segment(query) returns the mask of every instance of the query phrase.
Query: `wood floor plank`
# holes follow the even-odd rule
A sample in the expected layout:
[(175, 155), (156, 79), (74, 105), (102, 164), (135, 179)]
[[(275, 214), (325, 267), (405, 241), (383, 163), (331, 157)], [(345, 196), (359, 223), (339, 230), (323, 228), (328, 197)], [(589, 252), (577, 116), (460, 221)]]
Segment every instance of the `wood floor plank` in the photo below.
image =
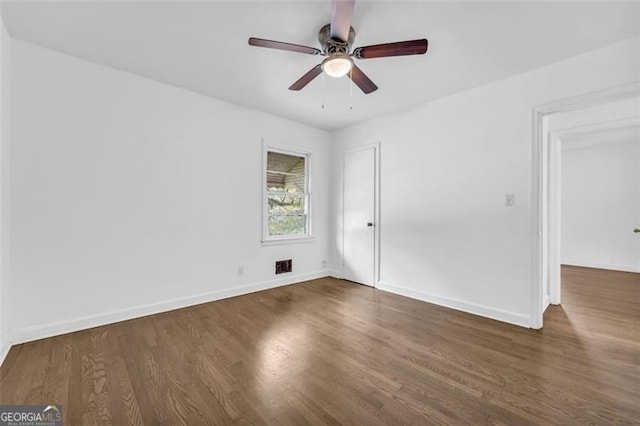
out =
[(0, 404), (62, 404), (66, 425), (217, 424), (454, 424), (635, 424), (640, 416), (640, 274), (563, 266), (563, 305), (548, 307), (543, 331), (529, 330), (331, 278), (325, 278), (14, 346), (0, 369)]

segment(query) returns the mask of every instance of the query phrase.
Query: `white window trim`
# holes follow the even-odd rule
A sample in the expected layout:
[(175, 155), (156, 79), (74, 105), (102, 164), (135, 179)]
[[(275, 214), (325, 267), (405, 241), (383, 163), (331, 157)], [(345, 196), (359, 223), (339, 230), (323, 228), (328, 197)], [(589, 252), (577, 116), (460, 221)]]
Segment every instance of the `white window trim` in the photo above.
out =
[[(312, 200), (311, 181), (311, 159), (312, 153), (307, 149), (291, 146), (285, 146), (281, 144), (272, 144), (263, 139), (262, 178), (261, 177), (262, 197), (262, 210), (261, 214), (262, 230), (262, 235), (261, 242), (263, 246), (306, 243), (314, 242), (313, 227)], [(305, 189), (307, 208), (307, 234), (272, 236), (268, 235), (268, 201), (267, 178), (267, 162), (268, 152), (274, 152), (291, 155), (305, 157), (305, 166), (306, 170)]]

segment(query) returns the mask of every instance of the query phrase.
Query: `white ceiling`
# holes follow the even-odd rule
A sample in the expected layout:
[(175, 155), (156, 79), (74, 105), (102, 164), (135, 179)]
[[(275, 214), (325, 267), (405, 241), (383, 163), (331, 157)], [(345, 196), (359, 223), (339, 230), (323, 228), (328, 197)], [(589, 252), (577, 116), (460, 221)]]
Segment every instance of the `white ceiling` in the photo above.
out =
[(356, 32), (355, 46), (426, 37), (430, 41), (427, 55), (364, 60), (357, 63), (381, 89), (366, 96), (355, 87), (350, 101), (348, 79), (325, 78), (325, 108), (321, 109), (323, 80), (321, 75), (300, 92), (287, 91), (290, 84), (319, 62), (319, 57), (247, 46), (247, 38), (252, 36), (318, 47), (317, 32), (329, 19), (328, 1), (191, 2), (141, 1), (117, 2), (18, 2), (3, 2), (3, 13), (6, 26), (13, 37), (47, 47), (101, 64), (325, 129), (336, 129), (380, 115), (400, 110), (545, 65), (637, 35), (640, 27), (640, 4), (636, 2), (466, 2), (390, 2), (356, 1), (353, 25)]

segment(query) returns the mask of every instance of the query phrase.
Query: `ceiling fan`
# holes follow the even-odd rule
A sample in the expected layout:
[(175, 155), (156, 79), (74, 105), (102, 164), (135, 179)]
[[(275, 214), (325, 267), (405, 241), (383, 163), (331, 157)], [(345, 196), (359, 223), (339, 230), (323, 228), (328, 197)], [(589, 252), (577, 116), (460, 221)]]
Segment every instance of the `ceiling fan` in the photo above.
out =
[(289, 43), (250, 37), (248, 43), (252, 46), (270, 48), (308, 54), (325, 56), (324, 60), (310, 70), (288, 88), (291, 90), (301, 90), (315, 78), (323, 72), (329, 76), (338, 78), (347, 75), (366, 95), (378, 89), (371, 79), (353, 62), (353, 58), (360, 59), (367, 59), (385, 57), (425, 54), (428, 46), (428, 39), (422, 39), (380, 44), (354, 48), (351, 52), (351, 47), (355, 38), (355, 31), (351, 26), (351, 22), (355, 0), (331, 0), (330, 11), (330, 23), (322, 27), (319, 32), (318, 37), (322, 49)]

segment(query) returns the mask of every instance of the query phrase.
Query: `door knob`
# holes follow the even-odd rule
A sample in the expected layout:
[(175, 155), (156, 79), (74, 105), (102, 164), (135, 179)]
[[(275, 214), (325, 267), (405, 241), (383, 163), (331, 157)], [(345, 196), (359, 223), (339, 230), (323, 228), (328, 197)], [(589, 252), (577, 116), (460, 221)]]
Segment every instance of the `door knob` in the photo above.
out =
[[(367, 225), (369, 227), (373, 227), (373, 223), (372, 222), (368, 222)], [(637, 232), (640, 232), (640, 230), (637, 230)]]
[(635, 228), (633, 232), (636, 233), (640, 233), (640, 228)]

